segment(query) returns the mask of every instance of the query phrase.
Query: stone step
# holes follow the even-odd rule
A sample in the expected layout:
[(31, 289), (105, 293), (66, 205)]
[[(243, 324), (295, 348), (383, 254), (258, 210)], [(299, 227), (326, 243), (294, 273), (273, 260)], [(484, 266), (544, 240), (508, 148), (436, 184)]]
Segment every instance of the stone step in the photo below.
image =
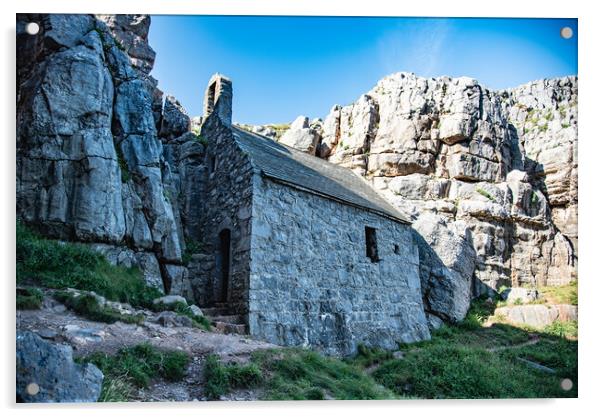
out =
[(241, 315), (219, 315), (215, 316), (211, 316), (209, 317), (211, 321), (217, 322), (221, 322), (235, 324), (244, 324), (244, 317)]
[(205, 316), (217, 316), (228, 315), (230, 310), (226, 307), (209, 307), (207, 308), (201, 308), (202, 311)]
[(243, 335), (247, 334), (246, 325), (242, 324), (236, 324), (228, 323), (220, 321), (213, 322), (214, 331), (221, 333), (226, 334), (238, 334)]

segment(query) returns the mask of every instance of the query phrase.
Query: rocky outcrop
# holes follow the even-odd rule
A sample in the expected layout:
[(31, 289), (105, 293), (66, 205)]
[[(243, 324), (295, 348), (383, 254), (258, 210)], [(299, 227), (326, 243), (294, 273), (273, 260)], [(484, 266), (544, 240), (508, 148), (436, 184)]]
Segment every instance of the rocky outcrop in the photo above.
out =
[[(491, 91), (470, 78), (422, 78), (410, 73), (397, 73), (381, 79), (373, 89), (348, 106), (334, 106), (317, 130), (320, 134), (317, 155), (330, 161), (350, 168), (370, 181), (377, 190), (398, 208), (415, 219), (418, 231), (438, 255), (446, 253), (445, 245), (438, 251), (436, 241), (453, 242), (458, 247), (471, 246), (475, 255), (474, 274), (469, 267), (456, 272), (457, 283), (462, 288), (474, 278), (472, 293), (476, 295), (505, 286), (564, 284), (576, 278), (577, 222), (577, 78), (571, 77), (538, 81), (506, 91)], [(425, 249), (424, 269), (427, 282), (440, 272)], [(455, 261), (443, 258), (443, 264), (448, 272)]]
[[(184, 239), (177, 206), (171, 200), (170, 189), (174, 187), (173, 175), (157, 133), (156, 84), (148, 74), (154, 61), (154, 53), (146, 43), (150, 17), (137, 15), (104, 16), (102, 20), (90, 15), (18, 15), (17, 158), (17, 216), (50, 237), (87, 242), (107, 253), (114, 262), (140, 266), (148, 283), (168, 292), (175, 280), (182, 279), (177, 270), (181, 268)], [(172, 122), (174, 112), (168, 103), (165, 131), (169, 138), (183, 132), (182, 126)], [(33, 37), (24, 32), (25, 22), (38, 21), (43, 29)]]
[(163, 113), (159, 135), (169, 140), (175, 138), (179, 137), (186, 133), (191, 131), (191, 121), (185, 110), (176, 98), (170, 95), (169, 94), (166, 98), (163, 110)]
[(16, 396), (18, 402), (96, 402), (100, 396), (103, 377), (102, 372), (94, 365), (90, 363), (82, 364), (75, 363), (73, 359), (73, 348), (68, 345), (54, 344), (44, 340), (39, 336), (29, 331), (17, 332), (16, 361)]
[(564, 322), (577, 320), (578, 316), (577, 306), (563, 304), (555, 305), (533, 304), (529, 305), (508, 306), (497, 308), (494, 313), (495, 316), (502, 317), (507, 321), (516, 325), (525, 325), (537, 329), (542, 329), (552, 324), (556, 321)]
[(300, 116), (291, 124), (291, 128), (283, 134), (279, 141), (284, 144), (301, 150), (314, 155), (320, 138), (318, 132), (314, 129), (310, 127), (308, 117)]
[(461, 232), (454, 233), (446, 222), (444, 217), (433, 214), (424, 214), (413, 225), (414, 229), (418, 232), (415, 237), (419, 250), (421, 286), (425, 313), (448, 322), (458, 322), (464, 318), (470, 305), (472, 277), (475, 269), (475, 251)]

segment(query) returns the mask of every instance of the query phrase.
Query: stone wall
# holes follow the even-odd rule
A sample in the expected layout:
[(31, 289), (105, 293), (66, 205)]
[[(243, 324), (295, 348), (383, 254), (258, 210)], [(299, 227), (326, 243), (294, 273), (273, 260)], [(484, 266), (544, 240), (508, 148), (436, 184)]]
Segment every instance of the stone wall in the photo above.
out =
[(225, 229), (229, 229), (231, 233), (230, 275), (227, 304), (233, 314), (245, 314), (247, 310), (248, 284), (250, 257), (251, 210), (252, 200), (252, 182), (253, 168), (247, 156), (238, 148), (229, 126), (224, 124), (217, 113), (212, 113), (204, 121), (200, 135), (208, 141), (205, 164), (207, 168), (207, 175), (204, 208), (201, 220), (202, 240), (202, 254), (196, 257), (194, 267), (195, 275), (191, 277), (195, 293), (195, 298), (199, 305), (210, 306), (219, 301), (219, 294), (221, 287), (221, 280), (219, 274), (219, 267), (216, 263), (219, 251), (219, 233)]
[[(301, 345), (315, 347), (327, 353), (351, 354), (359, 343), (391, 349), (396, 347), (397, 342), (411, 342), (430, 338), (424, 311), (420, 285), (418, 248), (414, 241), (411, 228), (372, 213), (282, 185), (257, 175), (254, 180), (251, 247), (252, 251), (249, 300), (249, 329), (252, 336), (281, 345)], [(365, 226), (376, 228), (379, 262), (372, 262), (366, 255)]]

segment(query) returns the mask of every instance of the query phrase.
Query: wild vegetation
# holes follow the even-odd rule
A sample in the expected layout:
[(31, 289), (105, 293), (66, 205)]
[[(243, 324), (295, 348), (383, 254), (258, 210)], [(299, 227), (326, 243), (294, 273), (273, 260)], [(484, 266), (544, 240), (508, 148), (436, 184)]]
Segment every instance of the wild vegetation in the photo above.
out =
[(104, 256), (79, 243), (63, 242), (44, 238), (17, 221), (16, 246), (16, 267), (17, 283), (21, 285), (33, 285), (56, 289), (72, 288), (87, 291), (93, 291), (109, 300), (128, 303), (135, 307), (151, 308), (153, 300), (162, 295), (157, 289), (148, 287), (145, 283), (140, 272), (137, 268), (128, 268), (111, 265)]
[(90, 294), (75, 294), (71, 292), (59, 290), (53, 293), (53, 297), (62, 303), (68, 308), (78, 314), (90, 320), (109, 323), (114, 323), (117, 321), (121, 321), (125, 323), (132, 323), (139, 324), (143, 322), (144, 318), (142, 315), (136, 315), (122, 314), (118, 311), (107, 306), (102, 305), (98, 302), (97, 298)]
[(91, 362), (98, 366), (105, 376), (99, 401), (104, 402), (112, 402), (127, 401), (133, 398), (136, 388), (147, 388), (152, 379), (160, 377), (170, 381), (176, 381), (182, 379), (186, 371), (190, 359), (186, 353), (178, 351), (163, 351), (149, 344), (142, 344), (122, 349), (115, 355), (109, 355), (101, 351), (79, 360), (83, 362)]
[[(443, 327), (433, 332), (432, 340), (411, 344), (401, 344), (397, 353), (360, 346), (356, 357), (343, 359), (330, 358), (305, 349), (289, 348), (254, 352), (249, 366), (255, 366), (261, 374), (253, 379), (253, 384), (239, 384), (245, 388), (259, 387), (260, 398), (276, 400), (425, 398), (524, 398), (575, 397), (577, 393), (577, 324), (573, 322), (557, 322), (542, 331), (512, 326), (492, 315), (496, 305), (495, 301), (479, 299), (475, 302), (465, 320), (457, 325)], [(214, 357), (207, 365), (212, 371), (206, 372), (213, 399), (236, 387), (227, 382), (229, 369), (235, 369), (240, 365), (221, 365)], [(561, 382), (566, 379), (573, 383), (569, 390), (562, 389)]]
[(18, 288), (16, 294), (16, 308), (22, 310), (30, 310), (37, 309), (41, 308), (43, 300), (43, 293), (39, 289), (35, 288)]

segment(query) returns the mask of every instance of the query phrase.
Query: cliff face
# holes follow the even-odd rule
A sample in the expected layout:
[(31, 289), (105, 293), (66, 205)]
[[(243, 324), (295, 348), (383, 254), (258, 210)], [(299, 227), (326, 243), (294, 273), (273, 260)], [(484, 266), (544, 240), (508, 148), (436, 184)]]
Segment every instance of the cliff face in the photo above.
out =
[[(348, 106), (334, 106), (323, 122), (309, 122), (299, 117), (281, 137), (280, 141), (349, 168), (363, 176), (394, 205), (417, 220), (415, 227), (444, 260), (452, 245), (439, 243), (448, 233), (469, 243), (476, 254), (474, 294), (505, 285), (554, 285), (566, 283), (576, 278), (577, 232), (577, 78), (571, 77), (533, 82), (507, 91), (490, 91), (471, 78), (422, 78), (410, 73), (397, 73), (381, 79), (373, 89)], [(451, 268), (459, 261), (467, 263), (458, 256), (447, 257), (446, 267)], [(425, 272), (425, 279), (432, 279), (432, 272)]]
[[(166, 118), (165, 136), (172, 138), (174, 113), (169, 99), (167, 117), (162, 117), (162, 93), (156, 88), (157, 82), (149, 74), (154, 62), (154, 51), (146, 44), (151, 17), (138, 15), (106, 16), (78, 15), (17, 15), (17, 217), (51, 237), (88, 243), (104, 253), (115, 263), (140, 266), (148, 284), (164, 290), (188, 295), (186, 269), (181, 263), (184, 244), (183, 225), (179, 215), (180, 199), (174, 190), (180, 186), (180, 176), (172, 173), (157, 131)], [(40, 22), (41, 32), (34, 36), (25, 33), (24, 28), (28, 21)], [(189, 143), (186, 155), (192, 157), (204, 151)], [(171, 152), (172, 160), (172, 165), (180, 162), (179, 152)], [(194, 137), (187, 136), (178, 143), (190, 142)]]

